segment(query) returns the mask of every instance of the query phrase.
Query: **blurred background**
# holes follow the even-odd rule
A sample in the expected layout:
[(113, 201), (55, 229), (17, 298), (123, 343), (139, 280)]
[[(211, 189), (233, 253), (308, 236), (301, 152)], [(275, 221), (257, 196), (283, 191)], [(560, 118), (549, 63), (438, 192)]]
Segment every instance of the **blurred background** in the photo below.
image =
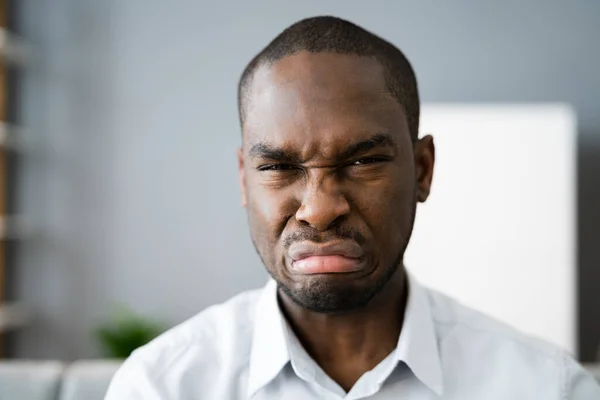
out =
[[(561, 103), (567, 105), (576, 120), (572, 210), (574, 227), (565, 240), (574, 240), (574, 261), (564, 267), (572, 269), (573, 315), (576, 355), (583, 362), (597, 361), (600, 339), (600, 55), (600, 1), (531, 0), (526, 2), (352, 1), (177, 1), (0, 0), (6, 31), (0, 36), (5, 66), (0, 70), (5, 143), (0, 153), (0, 211), (5, 214), (0, 259), (0, 322), (2, 357), (69, 361), (105, 356), (107, 346), (118, 356), (119, 343), (110, 345), (110, 324), (116, 311), (124, 319), (140, 318), (125, 342), (143, 341), (145, 336), (183, 321), (206, 307), (242, 291), (262, 286), (267, 277), (249, 238), (244, 210), (240, 206), (235, 152), (240, 140), (236, 102), (236, 83), (247, 62), (284, 28), (304, 17), (326, 14), (348, 19), (396, 44), (410, 59), (417, 74), (423, 103)], [(545, 278), (543, 271), (532, 277), (532, 298)]]

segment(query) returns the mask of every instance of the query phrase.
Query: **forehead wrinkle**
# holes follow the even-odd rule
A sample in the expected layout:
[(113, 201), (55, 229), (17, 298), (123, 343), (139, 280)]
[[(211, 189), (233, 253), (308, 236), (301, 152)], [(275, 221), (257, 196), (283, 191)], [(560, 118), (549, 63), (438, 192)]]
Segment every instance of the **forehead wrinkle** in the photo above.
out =
[[(324, 53), (313, 54), (303, 51), (274, 62), (261, 64), (254, 73), (247, 92), (248, 110), (252, 107), (252, 103), (266, 100), (270, 101), (273, 94), (279, 92), (287, 97), (297, 97), (301, 95), (318, 100), (330, 101), (336, 98), (341, 98), (346, 100), (357, 97), (372, 97), (387, 93), (383, 69), (378, 61), (370, 57)], [(330, 67), (333, 62), (336, 68)], [(344, 79), (339, 79), (342, 74)]]
[[(326, 133), (332, 127), (346, 129), (365, 128), (375, 133), (373, 129), (395, 133), (398, 129), (396, 118), (404, 118), (404, 111), (387, 89), (378, 73), (357, 85), (348, 85), (348, 79), (337, 80), (330, 67), (326, 70), (329, 74), (322, 84), (313, 80), (313, 74), (295, 65), (282, 69), (285, 59), (272, 65), (259, 68), (252, 82), (250, 106), (244, 131), (251, 132), (252, 136), (258, 135), (267, 140), (273, 131), (282, 133), (275, 139), (292, 144), (296, 142), (303, 159), (326, 158), (339, 151), (339, 133), (332, 136)], [(365, 85), (366, 81), (374, 80), (376, 75), (379, 84)], [(351, 81), (360, 78), (357, 74), (352, 76)]]

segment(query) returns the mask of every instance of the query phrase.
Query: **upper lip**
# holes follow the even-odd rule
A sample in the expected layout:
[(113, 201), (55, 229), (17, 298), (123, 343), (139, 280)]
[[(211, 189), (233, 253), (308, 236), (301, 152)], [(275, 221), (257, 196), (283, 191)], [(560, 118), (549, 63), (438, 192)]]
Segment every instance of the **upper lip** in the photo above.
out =
[(362, 257), (364, 253), (360, 246), (356, 242), (348, 240), (336, 241), (325, 243), (304, 242), (300, 242), (292, 244), (289, 249), (288, 254), (291, 259), (295, 261), (314, 256), (331, 256), (336, 255), (351, 258), (358, 258)]

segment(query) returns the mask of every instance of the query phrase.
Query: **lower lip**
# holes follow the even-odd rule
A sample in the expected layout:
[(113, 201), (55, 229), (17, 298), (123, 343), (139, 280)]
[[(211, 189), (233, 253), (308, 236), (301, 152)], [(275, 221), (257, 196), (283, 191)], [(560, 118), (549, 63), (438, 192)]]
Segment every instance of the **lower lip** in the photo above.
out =
[(313, 256), (298, 260), (292, 262), (292, 268), (295, 273), (308, 275), (313, 274), (338, 273), (347, 273), (359, 271), (365, 267), (361, 259), (352, 258), (336, 255), (332, 255), (330, 256)]

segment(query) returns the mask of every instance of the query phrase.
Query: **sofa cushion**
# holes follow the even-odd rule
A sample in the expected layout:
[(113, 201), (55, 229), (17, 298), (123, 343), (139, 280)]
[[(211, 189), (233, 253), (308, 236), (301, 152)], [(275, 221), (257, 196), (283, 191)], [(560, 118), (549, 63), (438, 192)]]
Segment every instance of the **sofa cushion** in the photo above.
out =
[(0, 399), (7, 399), (49, 400), (56, 400), (59, 390), (62, 373), (64, 369), (63, 364), (57, 361), (3, 361), (0, 365)]
[(123, 361), (109, 360), (92, 360), (88, 361), (77, 361), (68, 366), (64, 373), (62, 387), (59, 400), (103, 400), (113, 375), (120, 366)]

